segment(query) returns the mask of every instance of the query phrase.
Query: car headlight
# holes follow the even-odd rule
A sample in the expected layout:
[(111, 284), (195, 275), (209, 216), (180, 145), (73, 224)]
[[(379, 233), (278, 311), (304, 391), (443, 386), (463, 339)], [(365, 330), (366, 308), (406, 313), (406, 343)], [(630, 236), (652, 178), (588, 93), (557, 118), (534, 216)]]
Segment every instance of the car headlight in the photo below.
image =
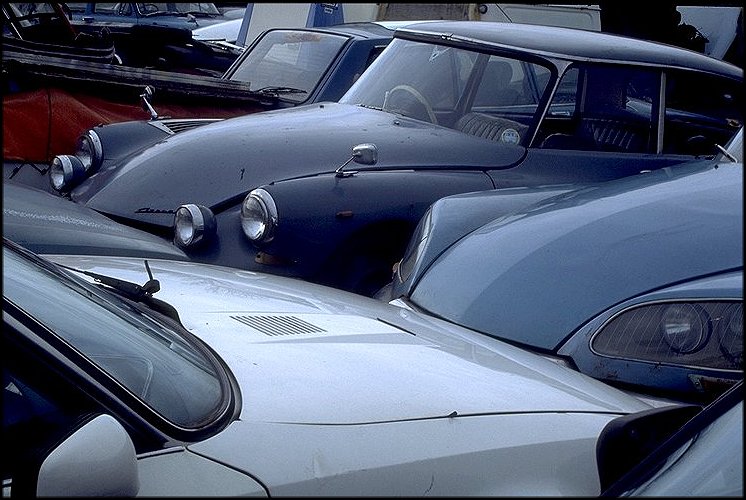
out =
[(87, 175), (89, 175), (97, 170), (100, 166), (103, 160), (103, 149), (101, 141), (97, 133), (93, 130), (89, 130), (77, 139), (77, 146), (75, 154), (82, 163)]
[(673, 301), (648, 304), (632, 308), (618, 314), (603, 325), (591, 340), (591, 349), (599, 355), (631, 360), (715, 369), (743, 370), (743, 309), (741, 301)]
[(278, 223), (278, 214), (275, 202), (270, 194), (263, 189), (259, 188), (252, 191), (246, 196), (242, 204), (240, 214), (241, 224), (244, 234), (254, 243), (267, 243), (271, 241)]
[(214, 215), (210, 209), (202, 205), (190, 204), (186, 204), (180, 206), (176, 211), (174, 218), (174, 243), (181, 248), (197, 247), (207, 241), (210, 241), (216, 233), (216, 221)]
[(85, 169), (83, 164), (76, 156), (70, 155), (59, 155), (54, 157), (51, 163), (49, 171), (49, 180), (52, 187), (57, 191), (62, 191), (71, 188), (85, 178)]

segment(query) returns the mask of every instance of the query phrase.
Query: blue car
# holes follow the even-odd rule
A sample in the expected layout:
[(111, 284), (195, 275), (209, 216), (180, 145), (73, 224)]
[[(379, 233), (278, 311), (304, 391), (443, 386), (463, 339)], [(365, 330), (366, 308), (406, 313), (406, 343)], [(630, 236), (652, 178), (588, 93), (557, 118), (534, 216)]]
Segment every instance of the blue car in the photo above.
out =
[[(743, 183), (741, 130), (719, 161), (699, 161), (571, 190), (562, 185), (545, 189), (548, 197), (530, 204), (541, 197), (540, 189), (513, 192), (512, 198), (497, 191), (444, 198), (433, 204), (416, 229), (403, 259), (395, 267), (393, 281), (376, 296), (405, 308), (424, 312), (543, 354), (591, 376), (658, 400), (709, 401), (743, 376)], [(520, 208), (505, 211), (511, 201)]]

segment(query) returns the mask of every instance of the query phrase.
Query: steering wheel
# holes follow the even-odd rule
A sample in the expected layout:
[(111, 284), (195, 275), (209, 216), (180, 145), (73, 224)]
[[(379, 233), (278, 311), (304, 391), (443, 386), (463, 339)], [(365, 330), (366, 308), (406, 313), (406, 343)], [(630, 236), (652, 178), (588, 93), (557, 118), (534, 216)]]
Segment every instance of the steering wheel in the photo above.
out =
[(435, 114), (431, 105), (426, 99), (418, 90), (411, 86), (406, 84), (401, 84), (394, 87), (387, 92), (389, 96), (396, 91), (404, 91), (408, 93), (414, 97), (419, 103), (423, 105), (426, 111), (431, 123), (436, 124), (438, 123)]

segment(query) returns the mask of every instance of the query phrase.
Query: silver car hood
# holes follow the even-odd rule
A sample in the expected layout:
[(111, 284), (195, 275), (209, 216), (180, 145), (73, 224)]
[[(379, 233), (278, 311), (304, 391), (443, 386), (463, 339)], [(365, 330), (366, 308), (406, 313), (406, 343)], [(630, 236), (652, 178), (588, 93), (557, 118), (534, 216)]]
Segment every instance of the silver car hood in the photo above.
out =
[[(242, 400), (241, 421), (317, 424), (345, 424), (400, 421), (462, 415), (527, 412), (554, 412), (623, 413), (648, 408), (642, 402), (548, 360), (478, 334), (365, 297), (286, 278), (189, 262), (149, 260), (149, 266), (162, 287), (156, 296), (176, 307), (185, 328), (206, 342), (225, 360), (241, 386)], [(143, 260), (123, 257), (51, 256), (52, 260), (71, 267), (141, 283), (148, 279)]]

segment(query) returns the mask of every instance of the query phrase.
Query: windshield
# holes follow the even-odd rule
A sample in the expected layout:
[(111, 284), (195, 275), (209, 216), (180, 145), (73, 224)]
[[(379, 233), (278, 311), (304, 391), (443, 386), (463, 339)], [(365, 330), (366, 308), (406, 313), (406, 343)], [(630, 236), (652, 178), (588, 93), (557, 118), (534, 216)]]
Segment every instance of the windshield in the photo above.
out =
[(743, 402), (741, 401), (683, 445), (671, 453), (661, 468), (654, 476), (619, 496), (659, 496), (664, 497), (697, 496), (707, 497), (718, 496), (742, 496), (743, 444)]
[[(487, 54), (465, 49), (399, 39), (394, 39), (370, 67), (339, 101), (343, 103), (361, 105), (381, 109), (444, 126), (489, 139), (518, 144), (523, 144), (529, 128), (534, 126), (540, 110), (539, 105), (549, 84), (551, 72), (548, 67), (510, 57)], [(485, 133), (475, 133), (475, 129), (482, 129)]]
[(3, 296), (74, 348), (166, 419), (179, 426), (187, 428), (198, 428), (212, 422), (224, 410), (227, 391), (222, 373), (205, 349), (188, 339), (174, 328), (134, 307), (130, 302), (65, 272), (51, 264), (47, 266), (32, 256), (13, 249), (6, 243), (3, 250)]
[(229, 77), (229, 80), (249, 82), (251, 90), (258, 91), (265, 89), (269, 91), (281, 89), (283, 98), (295, 102), (305, 101), (334, 61), (348, 38), (330, 33), (288, 30), (273, 30), (266, 33), (248, 53)]
[[(37, 25), (43, 22), (50, 23), (50, 19), (57, 19), (56, 12), (50, 3), (9, 3), (10, 14), (15, 18), (14, 22), (18, 23), (23, 29), (33, 25)], [(11, 29), (4, 20), (3, 35), (11, 35)]]

